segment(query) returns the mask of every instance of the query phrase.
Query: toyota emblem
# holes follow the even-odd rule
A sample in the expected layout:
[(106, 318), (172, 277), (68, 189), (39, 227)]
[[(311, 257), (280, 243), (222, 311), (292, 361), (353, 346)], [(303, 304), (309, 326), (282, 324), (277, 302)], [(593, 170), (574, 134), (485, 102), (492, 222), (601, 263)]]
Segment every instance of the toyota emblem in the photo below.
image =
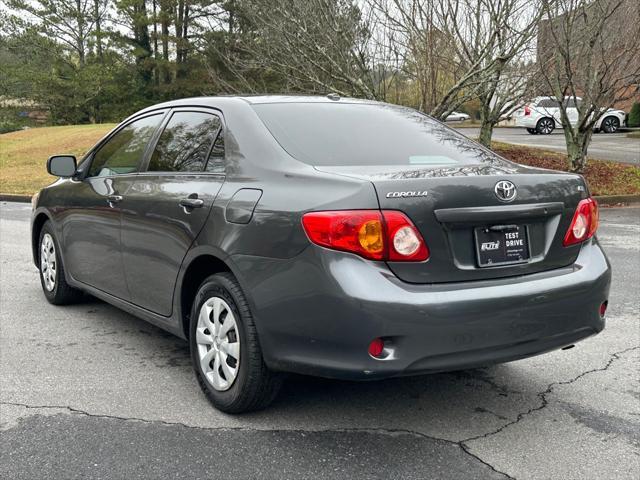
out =
[(517, 191), (515, 185), (509, 181), (503, 180), (498, 182), (495, 186), (494, 190), (497, 197), (500, 201), (505, 202), (510, 202), (514, 200), (516, 196)]

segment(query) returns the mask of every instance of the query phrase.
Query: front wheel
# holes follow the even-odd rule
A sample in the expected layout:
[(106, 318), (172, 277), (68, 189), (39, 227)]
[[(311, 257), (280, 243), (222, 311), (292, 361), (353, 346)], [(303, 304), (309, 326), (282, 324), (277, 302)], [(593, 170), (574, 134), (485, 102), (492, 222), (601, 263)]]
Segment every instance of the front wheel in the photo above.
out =
[(227, 272), (209, 276), (202, 284), (197, 292), (191, 313), (190, 328), (190, 345), (192, 360), (198, 383), (210, 402), (218, 409), (227, 413), (240, 413), (262, 409), (269, 405), (277, 395), (282, 382), (281, 376), (269, 370), (264, 362), (255, 325), (246, 299), (235, 277)]
[(64, 305), (77, 302), (82, 296), (82, 292), (70, 286), (66, 281), (59, 245), (56, 239), (51, 223), (48, 220), (43, 226), (39, 238), (39, 244), (38, 254), (40, 277), (43, 292), (47, 300), (54, 305)]
[(617, 132), (620, 126), (620, 122), (618, 118), (611, 116), (609, 116), (604, 118), (601, 125), (601, 130), (605, 133), (613, 133)]
[(536, 126), (536, 130), (539, 134), (543, 134), (547, 135), (552, 133), (555, 127), (554, 121), (550, 118), (543, 118), (538, 121)]

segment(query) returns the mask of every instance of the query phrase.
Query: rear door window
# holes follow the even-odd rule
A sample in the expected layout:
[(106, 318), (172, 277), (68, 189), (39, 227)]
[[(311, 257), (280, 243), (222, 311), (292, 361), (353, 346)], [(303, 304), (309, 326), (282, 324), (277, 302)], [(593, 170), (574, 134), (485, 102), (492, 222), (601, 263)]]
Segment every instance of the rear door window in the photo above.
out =
[(217, 173), (224, 174), (226, 169), (225, 159), (224, 131), (221, 127), (218, 134), (210, 153), (206, 167), (206, 171), (212, 173)]
[(159, 113), (136, 120), (123, 127), (101, 146), (93, 156), (88, 174), (89, 177), (102, 176), (109, 176), (134, 173), (138, 171), (140, 162), (147, 146), (162, 118), (163, 114)]
[(174, 112), (159, 138), (149, 163), (147, 170), (161, 172), (203, 172), (213, 147), (214, 142), (221, 128), (221, 122), (218, 116), (210, 113), (191, 111)]

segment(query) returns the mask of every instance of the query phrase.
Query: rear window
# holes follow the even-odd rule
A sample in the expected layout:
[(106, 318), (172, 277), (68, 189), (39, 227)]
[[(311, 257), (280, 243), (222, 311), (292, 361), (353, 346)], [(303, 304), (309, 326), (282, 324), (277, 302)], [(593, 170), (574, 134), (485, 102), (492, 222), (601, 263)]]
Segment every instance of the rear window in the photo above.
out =
[(411, 109), (387, 105), (371, 104), (309, 103), (274, 103), (253, 105), (255, 111), (278, 142), (291, 156), (310, 165), (321, 166), (440, 165), (478, 164), (482, 160), (479, 156), (487, 154), (478, 146), (460, 134), (429, 117)]

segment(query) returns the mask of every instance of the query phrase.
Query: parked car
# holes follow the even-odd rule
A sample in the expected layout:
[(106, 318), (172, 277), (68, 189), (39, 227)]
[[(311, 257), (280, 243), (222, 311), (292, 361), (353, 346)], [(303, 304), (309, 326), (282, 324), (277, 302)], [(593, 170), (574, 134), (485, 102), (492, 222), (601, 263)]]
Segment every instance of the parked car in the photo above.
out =
[[(556, 127), (562, 125), (559, 104), (555, 97), (543, 96), (537, 98), (514, 113), (514, 117), (516, 122), (516, 126), (525, 127), (530, 134), (551, 134)], [(599, 119), (594, 126), (594, 132), (614, 133), (618, 131), (620, 127), (625, 125), (626, 115), (624, 111), (620, 110), (608, 109)], [(564, 97), (567, 104), (567, 113), (570, 123), (575, 126), (578, 120), (578, 111), (575, 104), (583, 100), (579, 97)]]
[(449, 114), (446, 118), (445, 122), (461, 122), (469, 120), (471, 118), (468, 114), (460, 112), (456, 112), (454, 111)]
[(275, 397), (285, 371), (359, 381), (468, 368), (518, 359), (565, 347), (604, 329), (611, 268), (595, 236), (599, 211), (582, 176), (513, 164), (434, 119), (409, 108), (337, 97), (259, 97), (186, 98), (149, 107), (126, 119), (93, 147), (78, 164), (72, 155), (56, 155), (47, 160), (48, 173), (61, 178), (34, 196), (31, 234), (34, 257), (45, 298), (56, 306), (74, 302), (84, 291), (189, 341), (197, 381), (211, 403), (224, 412), (241, 412), (264, 407)]

